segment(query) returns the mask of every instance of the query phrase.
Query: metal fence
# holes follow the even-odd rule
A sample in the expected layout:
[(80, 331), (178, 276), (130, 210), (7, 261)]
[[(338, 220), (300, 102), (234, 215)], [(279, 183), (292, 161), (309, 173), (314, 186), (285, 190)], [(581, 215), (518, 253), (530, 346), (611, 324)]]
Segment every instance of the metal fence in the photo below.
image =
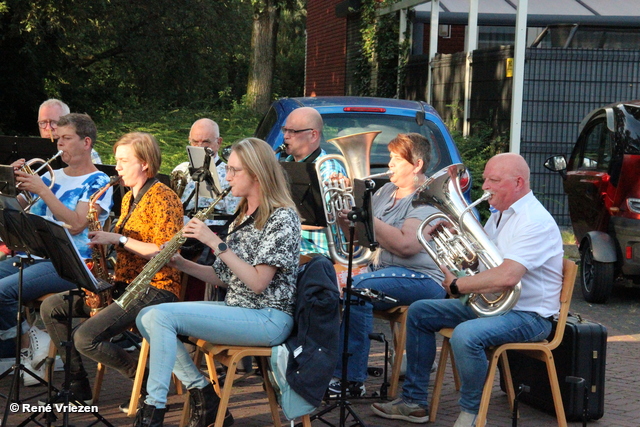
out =
[[(593, 109), (610, 103), (640, 98), (640, 51), (591, 49), (530, 48), (526, 50), (521, 140), (521, 153), (529, 163), (532, 174), (531, 181), (533, 191), (554, 217), (560, 226), (570, 226), (566, 197), (563, 190), (562, 179), (559, 175), (546, 170), (543, 165), (546, 158), (555, 154), (564, 154), (568, 156), (578, 136), (578, 127), (585, 115)], [(511, 46), (475, 52), (472, 64), (471, 100), (470, 121), (484, 121), (503, 131), (504, 116), (510, 114), (511, 100), (511, 78), (506, 77), (504, 71), (504, 58), (513, 56)], [(452, 115), (449, 106), (455, 98), (460, 100), (460, 73), (464, 73), (464, 61), (453, 55), (440, 55), (434, 59), (433, 105), (443, 117), (448, 118)], [(418, 87), (417, 78), (412, 81), (410, 69), (406, 86), (408, 94), (419, 97), (424, 91)]]

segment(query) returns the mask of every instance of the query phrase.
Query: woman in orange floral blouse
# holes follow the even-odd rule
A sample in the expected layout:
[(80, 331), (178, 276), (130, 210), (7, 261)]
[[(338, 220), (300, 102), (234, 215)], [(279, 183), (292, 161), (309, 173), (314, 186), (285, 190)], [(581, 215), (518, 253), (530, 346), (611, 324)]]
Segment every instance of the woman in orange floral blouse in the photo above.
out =
[[(183, 226), (183, 208), (180, 200), (174, 192), (155, 178), (161, 163), (160, 149), (154, 137), (146, 133), (130, 133), (123, 136), (114, 146), (116, 169), (123, 185), (131, 189), (123, 198), (121, 215), (115, 227), (115, 232), (95, 231), (89, 234), (91, 245), (110, 244), (116, 246), (117, 260), (115, 271), (116, 288), (120, 291), (136, 278), (150, 258), (157, 254), (161, 246), (172, 238)], [(70, 388), (76, 397), (89, 404), (92, 400), (92, 392), (80, 354), (117, 370), (124, 376), (134, 380), (138, 361), (118, 345), (111, 343), (111, 338), (134, 326), (137, 314), (144, 307), (165, 302), (177, 301), (180, 290), (180, 274), (176, 269), (165, 266), (152, 278), (150, 289), (125, 311), (117, 304), (111, 304), (82, 323), (74, 332), (71, 358), (65, 362), (70, 364), (71, 378)], [(68, 303), (64, 298), (64, 294), (58, 294), (45, 299), (41, 309), (44, 323), (56, 346), (67, 338)], [(78, 298), (71, 314), (75, 317), (89, 317), (88, 307)], [(64, 348), (59, 348), (61, 355), (65, 355)]]

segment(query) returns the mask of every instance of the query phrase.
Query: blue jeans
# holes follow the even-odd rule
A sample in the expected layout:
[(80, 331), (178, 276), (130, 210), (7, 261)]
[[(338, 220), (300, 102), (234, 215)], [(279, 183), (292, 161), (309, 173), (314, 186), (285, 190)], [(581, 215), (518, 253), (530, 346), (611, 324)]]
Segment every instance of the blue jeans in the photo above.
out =
[[(16, 256), (0, 262), (0, 339), (8, 339), (15, 337), (17, 318), (18, 300), (19, 269), (12, 264), (18, 262), (20, 257)], [(47, 260), (37, 260), (32, 264), (24, 263), (22, 293), (22, 303), (29, 302), (49, 293), (56, 293), (77, 288), (75, 284), (60, 278), (51, 262)]]
[(139, 331), (150, 344), (149, 376), (147, 384), (148, 395), (145, 402), (158, 408), (165, 408), (172, 370), (187, 389), (204, 388), (209, 382), (194, 364), (184, 345), (176, 336), (181, 335), (195, 337), (220, 344), (251, 346), (275, 346), (281, 344), (289, 335), (293, 326), (293, 316), (272, 308), (254, 309), (228, 306), (223, 302), (202, 302), (163, 304), (143, 309), (135, 320)]
[[(416, 301), (424, 299), (441, 299), (445, 297), (447, 291), (429, 276), (401, 267), (388, 267), (373, 272), (361, 274), (353, 277), (352, 289), (363, 288), (374, 289), (398, 300), (398, 303), (378, 302), (366, 302), (362, 305), (359, 299), (353, 298), (350, 310), (348, 350), (350, 354), (347, 369), (347, 377), (348, 381), (364, 382), (367, 377), (367, 369), (370, 346), (369, 334), (373, 331), (373, 310), (386, 310), (396, 306), (409, 305)], [(334, 373), (335, 377), (342, 378), (342, 362), (341, 358)], [(341, 326), (340, 347), (340, 354), (342, 354), (344, 341), (344, 321)]]
[(455, 328), (450, 342), (461, 381), (461, 389), (459, 403), (464, 411), (477, 414), (488, 367), (485, 348), (511, 342), (536, 342), (545, 339), (551, 331), (552, 322), (536, 313), (512, 310), (502, 315), (489, 317), (478, 317), (469, 306), (464, 305), (457, 299), (438, 300), (428, 300), (419, 301), (411, 305), (408, 312), (407, 327), (407, 366), (406, 377), (403, 387), (403, 399), (409, 403), (416, 403), (427, 408), (427, 390), (429, 383), (430, 370), (435, 358), (436, 350), (435, 333), (445, 327)]

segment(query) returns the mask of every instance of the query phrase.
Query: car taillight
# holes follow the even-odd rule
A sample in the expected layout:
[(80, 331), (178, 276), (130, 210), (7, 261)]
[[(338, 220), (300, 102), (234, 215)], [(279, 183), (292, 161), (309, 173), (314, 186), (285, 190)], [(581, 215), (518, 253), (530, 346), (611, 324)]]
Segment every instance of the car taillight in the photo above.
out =
[(359, 112), (378, 113), (384, 113), (386, 112), (386, 108), (373, 107), (344, 107), (343, 110), (345, 112)]
[(465, 170), (461, 176), (459, 181), (461, 189), (463, 193), (467, 191), (469, 188), (471, 181), (470, 176), (468, 170)]
[(629, 210), (635, 213), (640, 213), (640, 199), (634, 198), (627, 198), (627, 203)]
[(633, 255), (633, 250), (632, 246), (627, 246), (625, 251), (626, 259), (632, 259)]

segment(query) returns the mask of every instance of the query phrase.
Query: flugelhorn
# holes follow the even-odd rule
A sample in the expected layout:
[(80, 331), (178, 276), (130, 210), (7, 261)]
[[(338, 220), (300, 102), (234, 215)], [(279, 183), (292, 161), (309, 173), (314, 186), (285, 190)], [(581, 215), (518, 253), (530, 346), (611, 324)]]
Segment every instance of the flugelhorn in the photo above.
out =
[[(490, 198), (491, 194), (487, 192), (479, 199), (470, 205), (466, 203), (459, 184), (459, 176), (466, 170), (462, 164), (455, 164), (444, 168), (430, 177), (418, 189), (414, 198), (413, 204), (429, 204), (442, 211), (425, 218), (417, 229), (417, 239), (438, 265), (444, 264), (458, 277), (477, 274), (481, 263), (486, 269), (497, 267), (504, 261), (498, 249), (490, 239), (472, 211), (473, 207)], [(480, 316), (500, 315), (510, 310), (517, 303), (521, 290), (521, 284), (519, 283), (514, 287), (501, 293), (471, 293), (462, 297), (462, 301), (468, 304)], [(430, 233), (431, 243), (424, 237), (424, 229), (435, 220), (443, 220), (449, 223), (448, 227), (443, 223), (437, 224)]]
[[(343, 179), (336, 182), (332, 181), (325, 183), (321, 182), (321, 188), (323, 203), (327, 225), (326, 231), (330, 256), (335, 263), (348, 265), (348, 251), (349, 241), (337, 223), (338, 212), (343, 209), (352, 209), (355, 205), (352, 186), (345, 186)], [(321, 167), (324, 162), (335, 159), (345, 165), (348, 180), (352, 183), (354, 179), (364, 179), (374, 177), (370, 172), (369, 160), (371, 147), (374, 140), (381, 131), (370, 131), (334, 138), (327, 141), (337, 147), (343, 155), (331, 154), (321, 157), (316, 161), (315, 166), (318, 177), (322, 181)], [(353, 254), (353, 265), (360, 265), (367, 264), (371, 258), (371, 251), (360, 245)]]
[[(63, 154), (63, 150), (60, 150), (52, 157), (46, 161), (39, 158), (35, 158), (25, 162), (20, 170), (25, 173), (32, 175), (38, 175), (45, 167), (48, 171), (51, 179), (50, 180), (49, 189), (52, 189), (55, 184), (55, 177), (53, 169), (50, 164), (55, 159)], [(27, 204), (24, 208), (24, 210), (29, 210), (31, 206), (37, 202), (40, 198), (40, 196), (34, 197), (33, 194), (27, 191), (22, 191), (21, 193)], [(41, 164), (41, 166), (34, 171), (31, 167), (35, 164)], [(21, 183), (17, 183), (15, 188), (20, 189)]]

